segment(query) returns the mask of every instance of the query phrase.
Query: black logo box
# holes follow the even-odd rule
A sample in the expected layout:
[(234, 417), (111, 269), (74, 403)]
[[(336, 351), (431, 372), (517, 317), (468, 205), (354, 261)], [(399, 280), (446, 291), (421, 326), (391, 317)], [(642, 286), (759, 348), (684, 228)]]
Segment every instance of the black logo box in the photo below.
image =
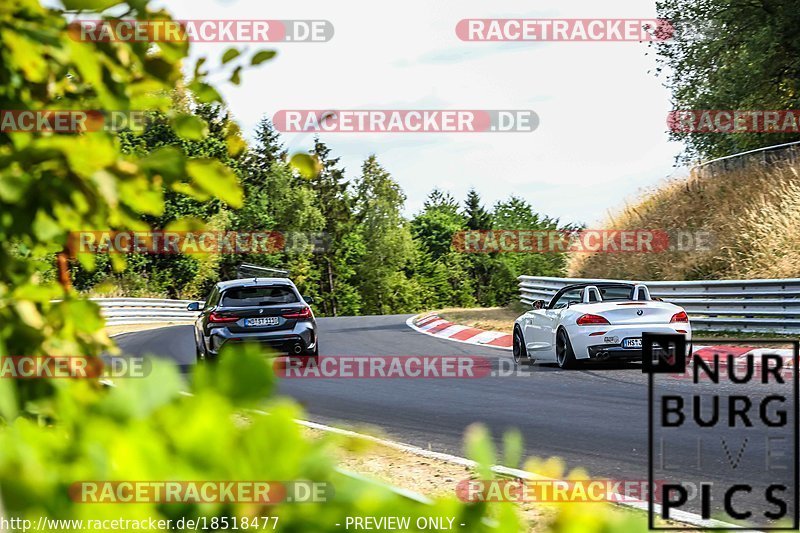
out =
[[(643, 359), (643, 372), (648, 374), (648, 486), (654, 487), (654, 466), (653, 462), (654, 428), (653, 414), (654, 400), (654, 374), (672, 374), (685, 372), (687, 359), (687, 343), (684, 335), (676, 334), (656, 334), (644, 332), (642, 341)], [(693, 339), (688, 345), (690, 350), (694, 343), (705, 345), (735, 344), (750, 343), (760, 345), (792, 345), (793, 385), (793, 423), (794, 451), (793, 480), (795, 500), (791, 526), (777, 527), (753, 526), (760, 531), (797, 531), (800, 527), (800, 436), (800, 426), (798, 419), (800, 408), (800, 369), (797, 364), (800, 360), (800, 340), (752, 339), (732, 339)], [(654, 491), (650, 491), (648, 498), (648, 529), (654, 531), (685, 531), (689, 530), (708, 531), (730, 531), (731, 527), (694, 527), (690, 526), (674, 527), (655, 527)]]

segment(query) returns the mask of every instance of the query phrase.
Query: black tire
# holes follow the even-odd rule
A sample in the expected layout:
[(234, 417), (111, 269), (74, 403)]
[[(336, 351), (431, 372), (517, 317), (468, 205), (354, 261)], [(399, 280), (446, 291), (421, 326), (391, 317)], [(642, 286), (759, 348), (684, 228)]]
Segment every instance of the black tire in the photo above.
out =
[(196, 361), (199, 363), (205, 359), (204, 349), (203, 351), (198, 343), (196, 337), (195, 339), (196, 357)]
[(523, 339), (522, 333), (520, 329), (515, 327), (513, 335), (512, 352), (513, 359), (516, 366), (520, 366), (531, 361), (530, 360)]
[(576, 367), (576, 358), (567, 333), (564, 329), (559, 329), (556, 338), (556, 359), (559, 367), (563, 369), (570, 369)]
[(208, 353), (205, 349), (204, 341), (202, 339), (200, 346), (195, 342), (196, 349), (197, 363), (213, 362), (217, 360), (218, 356), (213, 354)]

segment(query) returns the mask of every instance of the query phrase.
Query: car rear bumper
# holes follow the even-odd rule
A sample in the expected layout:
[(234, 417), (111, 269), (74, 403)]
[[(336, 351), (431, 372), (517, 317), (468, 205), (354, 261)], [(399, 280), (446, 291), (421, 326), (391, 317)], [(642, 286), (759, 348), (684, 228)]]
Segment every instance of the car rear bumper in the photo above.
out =
[(280, 352), (295, 355), (312, 350), (316, 347), (317, 338), (315, 325), (309, 322), (299, 322), (290, 330), (262, 331), (232, 333), (226, 328), (218, 328), (212, 329), (208, 337), (207, 352), (216, 356), (225, 344), (233, 344), (254, 343)]
[(634, 349), (624, 348), (619, 345), (605, 344), (603, 345), (595, 345), (587, 347), (590, 360), (591, 359), (600, 361), (609, 359), (622, 360), (641, 360), (643, 353), (641, 349)]
[(623, 348), (623, 340), (629, 338), (641, 338), (643, 332), (662, 334), (682, 334), (686, 337), (687, 341), (691, 341), (691, 328), (686, 322), (666, 325), (651, 325), (633, 326), (629, 325), (613, 326), (604, 325), (592, 326), (581, 326), (575, 325), (566, 327), (576, 359), (617, 359), (642, 360), (642, 348)]

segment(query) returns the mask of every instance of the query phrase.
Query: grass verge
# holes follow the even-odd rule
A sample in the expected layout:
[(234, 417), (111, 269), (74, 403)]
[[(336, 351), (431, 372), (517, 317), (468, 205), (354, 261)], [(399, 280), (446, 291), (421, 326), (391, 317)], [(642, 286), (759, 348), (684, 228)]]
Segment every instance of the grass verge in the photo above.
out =
[(478, 308), (446, 308), (436, 311), (439, 317), (454, 323), (485, 330), (498, 331), (508, 333), (512, 333), (515, 319), (528, 310), (528, 307), (523, 304), (516, 302), (504, 307)]
[(765, 168), (758, 165), (713, 175), (696, 175), (688, 178), (671, 180), (642, 193), (640, 197), (613, 213), (599, 226), (611, 230), (639, 230), (646, 229), (664, 232), (670, 235), (670, 248), (656, 253), (591, 253), (573, 254), (569, 262), (569, 275), (575, 277), (654, 280), (786, 278), (800, 277), (800, 166), (786, 162)]
[(190, 324), (187, 322), (157, 322), (159, 323), (139, 324), (131, 324), (106, 326), (105, 330), (109, 336), (132, 332), (141, 331), (172, 326)]

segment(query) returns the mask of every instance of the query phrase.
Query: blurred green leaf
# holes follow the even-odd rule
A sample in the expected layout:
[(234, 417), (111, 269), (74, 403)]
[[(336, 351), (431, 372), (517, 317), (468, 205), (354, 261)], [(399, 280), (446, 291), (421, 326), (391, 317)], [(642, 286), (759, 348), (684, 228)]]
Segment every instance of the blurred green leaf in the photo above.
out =
[(241, 76), (242, 66), (240, 65), (235, 68), (229, 80), (229, 81), (235, 85), (239, 85), (241, 81)]
[(77, 332), (86, 333), (90, 333), (102, 329), (104, 322), (97, 304), (88, 300), (78, 300), (75, 299), (61, 302), (56, 308), (62, 311), (68, 317), (72, 318), (71, 322)]
[(162, 175), (169, 180), (176, 180), (183, 179), (186, 174), (186, 162), (184, 154), (177, 148), (168, 146), (155, 150), (140, 160), (140, 167), (145, 170)]
[(208, 73), (202, 72), (201, 70), (202, 66), (206, 63), (207, 59), (204, 55), (198, 59), (195, 65), (194, 71), (194, 75), (195, 77), (199, 77), (204, 75)]
[(172, 127), (179, 136), (187, 140), (191, 140), (196, 141), (204, 139), (208, 134), (208, 126), (204, 120), (197, 116), (183, 113), (176, 116), (172, 119)]
[(41, 44), (31, 40), (24, 36), (14, 32), (3, 32), (3, 41), (8, 50), (3, 56), (15, 67), (20, 69), (24, 72), (28, 80), (35, 82), (43, 82), (47, 75), (47, 64), (43, 57), (44, 50)]
[(272, 369), (260, 347), (256, 345), (230, 345), (224, 347), (218, 361), (209, 362), (199, 365), (194, 377), (194, 389), (198, 393), (211, 390), (228, 398), (232, 403), (242, 406), (254, 406), (263, 402), (269, 395), (273, 388), (274, 378)]
[(513, 429), (505, 432), (503, 436), (503, 465), (513, 468), (517, 468), (520, 466), (524, 449), (524, 443), (523, 438), (519, 430)]
[(222, 98), (215, 88), (203, 82), (195, 80), (189, 87), (195, 96), (198, 102), (203, 103), (221, 102)]
[(113, 381), (115, 385), (104, 400), (101, 406), (103, 412), (126, 419), (147, 417), (155, 410), (165, 405), (178, 397), (184, 384), (174, 364), (155, 357), (148, 356), (150, 372), (146, 377), (121, 377)]
[(494, 446), (492, 442), (491, 437), (486, 427), (480, 424), (472, 424), (467, 428), (465, 436), (465, 451), (468, 458), (478, 463), (478, 473), (481, 479), (491, 479), (495, 476), (490, 468), (495, 464), (496, 456)]
[(0, 199), (6, 202), (13, 203), (20, 199), (31, 184), (30, 181), (23, 176), (11, 174), (0, 180)]
[(222, 57), (222, 64), (226, 64), (237, 57), (242, 53), (238, 49), (234, 48), (230, 48), (225, 51)]
[[(0, 379), (0, 417), (2, 417), (6, 420), (12, 420), (16, 418), (18, 413), (17, 404), (16, 391), (12, 381), (8, 379)], [(0, 354), (0, 363), (2, 363), (2, 358), (4, 355)]]
[(308, 179), (314, 178), (316, 176), (320, 173), (322, 168), (319, 159), (315, 156), (304, 153), (295, 153), (290, 160), (290, 165), (294, 168), (304, 177)]
[(277, 52), (272, 50), (263, 50), (258, 52), (252, 57), (251, 61), (251, 65), (255, 66), (259, 65), (264, 62), (273, 59), (277, 54)]
[(194, 181), (206, 191), (212, 194), (232, 207), (240, 207), (243, 200), (243, 193), (236, 176), (230, 169), (218, 160), (214, 159), (193, 159), (188, 161), (186, 166), (188, 174), (192, 177)]
[(124, 0), (62, 0), (64, 7), (69, 10), (101, 11), (113, 6), (123, 3)]
[(205, 230), (207, 228), (207, 224), (202, 219), (195, 217), (183, 217), (172, 221), (165, 226), (164, 231), (169, 232), (178, 232), (201, 231)]
[(52, 218), (42, 211), (37, 211), (32, 228), (37, 239), (45, 242), (53, 240), (57, 236), (61, 235), (63, 231), (59, 224)]

